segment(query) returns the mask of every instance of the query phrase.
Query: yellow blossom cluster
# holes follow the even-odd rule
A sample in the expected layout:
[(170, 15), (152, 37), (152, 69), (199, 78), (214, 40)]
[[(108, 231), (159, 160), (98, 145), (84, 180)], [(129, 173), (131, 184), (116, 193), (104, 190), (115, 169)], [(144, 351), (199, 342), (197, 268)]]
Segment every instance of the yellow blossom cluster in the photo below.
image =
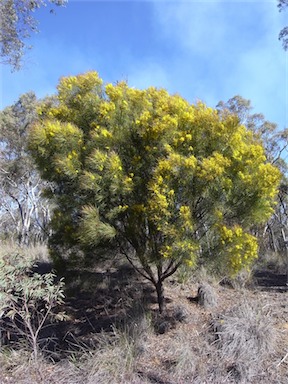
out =
[(244, 267), (248, 267), (258, 256), (258, 246), (257, 239), (249, 233), (245, 233), (243, 229), (240, 226), (236, 225), (233, 227), (229, 228), (224, 225), (220, 228), (220, 237), (224, 250), (227, 260), (227, 265), (230, 273), (235, 274), (240, 271)]
[(75, 89), (84, 92), (91, 92), (96, 87), (102, 86), (103, 82), (99, 77), (97, 72), (92, 71), (82, 75), (65, 77), (61, 78), (59, 84), (57, 88), (58, 89), (59, 99), (64, 101), (69, 97), (70, 99), (73, 90), (75, 95)]
[[(213, 243), (213, 236), (219, 230), (220, 242), (228, 256), (229, 268), (234, 271), (251, 262), (257, 255), (257, 240), (243, 229), (249, 226), (249, 220), (259, 224), (272, 213), (274, 199), (280, 178), (280, 172), (266, 160), (263, 147), (252, 133), (239, 123), (237, 117), (227, 114), (222, 116), (215, 110), (200, 102), (193, 106), (179, 95), (169, 95), (166, 90), (151, 87), (145, 90), (140, 90), (129, 87), (126, 82), (103, 85), (96, 71), (85, 74), (61, 79), (56, 102), (44, 104), (39, 110), (41, 121), (31, 129), (31, 148), (46, 178), (61, 183), (72, 180), (75, 188), (67, 198), (67, 207), (80, 202), (79, 196), (85, 196), (91, 206), (96, 206), (95, 210), (87, 211), (92, 223), (95, 217), (109, 225), (101, 228), (111, 234), (109, 227), (121, 227), (131, 244), (141, 243), (137, 240), (147, 238), (148, 249), (145, 253), (156, 252), (149, 260), (159, 257), (181, 260), (193, 265), (199, 243), (202, 251), (205, 236)], [(235, 216), (243, 226), (226, 227), (223, 223), (235, 222)]]
[(227, 168), (231, 165), (231, 160), (225, 157), (220, 153), (216, 152), (214, 152), (211, 157), (205, 158), (203, 159), (198, 168), (198, 174), (200, 178), (205, 180), (206, 181), (213, 181), (213, 180), (222, 176)]
[(182, 205), (179, 210), (180, 224), (182, 224), (181, 229), (182, 227), (182, 232), (183, 230), (192, 232), (194, 228), (193, 223), (193, 221), (191, 211), (189, 206), (183, 205)]
[(108, 189), (114, 195), (121, 193), (124, 195), (131, 191), (133, 187), (133, 173), (126, 174), (124, 173), (122, 163), (120, 157), (115, 152), (111, 152), (95, 149), (91, 155), (87, 160), (87, 164), (89, 167), (89, 171), (84, 172), (81, 178), (83, 188), (97, 191), (102, 189), (109, 185)]
[[(45, 120), (36, 127), (36, 126), (31, 129), (31, 137), (34, 137), (30, 142), (30, 146), (32, 150), (36, 147), (41, 154), (42, 160), (45, 164), (45, 168), (47, 172), (51, 172), (54, 169), (57, 176), (61, 174), (61, 173), (72, 178), (76, 178), (81, 168), (81, 164), (79, 156), (81, 152), (83, 144), (83, 134), (80, 129), (73, 124), (69, 123), (63, 123), (53, 119), (54, 120)], [(67, 141), (67, 137), (70, 137), (69, 141)]]
[(171, 152), (167, 158), (162, 159), (159, 161), (157, 169), (155, 170), (155, 174), (164, 176), (168, 179), (173, 176), (179, 176), (180, 172), (184, 177), (185, 172), (190, 174), (194, 173), (197, 164), (197, 160), (194, 155), (184, 156), (176, 152)]
[(196, 262), (196, 255), (198, 247), (197, 246), (191, 239), (184, 239), (186, 240), (181, 239), (177, 240), (175, 238), (175, 241), (169, 245), (165, 244), (162, 248), (160, 252), (161, 254), (164, 258), (173, 259), (181, 259), (184, 263), (190, 267), (194, 266)]
[(258, 170), (258, 179), (257, 181), (260, 194), (273, 198), (276, 196), (278, 189), (278, 185), (281, 175), (280, 170), (272, 166), (273, 165), (269, 163), (265, 164), (263, 163), (259, 165)]
[(251, 145), (250, 151), (248, 146), (246, 150), (245, 156), (246, 160), (242, 162), (241, 166), (238, 164), (234, 169), (239, 171), (237, 171), (237, 176), (241, 182), (243, 189), (246, 189), (251, 195), (257, 193), (260, 200), (263, 196), (268, 203), (267, 198), (272, 199), (269, 201), (273, 201), (277, 193), (278, 189), (279, 182), (281, 177), (280, 171), (271, 164), (266, 162), (266, 158), (263, 151), (262, 147), (258, 145)]
[(159, 174), (150, 184), (149, 188), (151, 193), (149, 201), (149, 208), (151, 219), (159, 224), (165, 222), (169, 219), (170, 215), (170, 211), (169, 206), (172, 202), (173, 197), (173, 193), (169, 193), (170, 189), (163, 183), (163, 177)]
[(102, 118), (107, 119), (109, 120), (111, 117), (111, 113), (115, 111), (116, 107), (114, 103), (112, 102), (102, 102), (99, 109), (99, 112), (102, 117)]
[(78, 154), (75, 150), (71, 150), (66, 157), (59, 158), (55, 160), (56, 169), (59, 174), (62, 172), (68, 176), (73, 177), (77, 176), (80, 170), (81, 166), (81, 164), (79, 160)]
[(151, 124), (147, 131), (148, 135), (153, 139), (156, 139), (157, 137), (161, 137), (162, 134), (168, 131), (173, 131), (177, 130), (177, 120), (176, 118), (169, 115), (164, 115), (166, 116), (161, 117), (161, 119), (155, 119), (153, 123), (154, 124)]
[(126, 87), (127, 89), (127, 85), (125, 82), (121, 82), (116, 85), (114, 85), (110, 83), (105, 86), (105, 91), (110, 100), (115, 103), (123, 98), (123, 94), (124, 94)]
[(158, 165), (154, 170), (154, 174), (153, 178), (149, 184), (150, 197), (149, 198), (149, 210), (152, 220), (158, 223), (159, 228), (167, 227), (167, 223), (170, 217), (177, 212), (179, 212), (179, 219), (176, 225), (192, 230), (190, 207), (183, 205), (177, 207), (177, 190), (179, 187), (177, 181), (179, 177), (183, 177), (183, 186), (185, 183), (185, 176), (190, 179), (196, 170), (197, 160), (194, 156), (184, 156), (176, 152), (171, 152), (168, 157), (164, 158), (159, 161)]

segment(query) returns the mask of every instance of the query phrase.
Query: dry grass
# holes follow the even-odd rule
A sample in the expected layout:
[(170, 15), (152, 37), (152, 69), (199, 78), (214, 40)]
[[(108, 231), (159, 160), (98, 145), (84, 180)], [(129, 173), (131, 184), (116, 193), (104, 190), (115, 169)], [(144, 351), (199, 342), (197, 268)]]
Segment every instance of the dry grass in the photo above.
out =
[(262, 307), (261, 303), (254, 301), (249, 301), (245, 300), (236, 306), (214, 320), (213, 325), (214, 331), (217, 337), (216, 341), (219, 348), (219, 354), (221, 361), (227, 364), (228, 370), (234, 378), (240, 382), (249, 382), (254, 378), (260, 377), (264, 372), (266, 362), (272, 359), (275, 351), (278, 336), (273, 317), (270, 310)]
[(138, 378), (136, 367), (138, 357), (141, 352), (141, 335), (137, 335), (137, 337), (132, 337), (129, 330), (121, 332), (115, 329), (112, 339), (103, 334), (96, 351), (90, 354), (82, 366), (85, 366), (85, 371), (89, 372), (87, 376), (87, 384), (100, 383), (120, 383), (136, 382)]
[(30, 245), (26, 247), (24, 246), (20, 248), (15, 242), (6, 240), (8, 241), (0, 241), (0, 259), (4, 255), (10, 253), (16, 252), (20, 250), (21, 250), (21, 254), (23, 253), (33, 260), (38, 261), (44, 263), (49, 263), (51, 262), (48, 249), (46, 245), (42, 244)]
[[(73, 277), (71, 287), (74, 293), (81, 293), (81, 302), (77, 308), (71, 309), (71, 320), (67, 327), (78, 347), (55, 363), (40, 360), (36, 366), (24, 348), (11, 350), (3, 350), (0, 354), (0, 384), (7, 384), (57, 384), (175, 384), (241, 384), (286, 384), (288, 373), (288, 305), (287, 292), (278, 292), (266, 290), (223, 287), (213, 278), (206, 279), (205, 271), (201, 272), (202, 280), (196, 279), (194, 274), (187, 275), (178, 280), (177, 275), (166, 282), (167, 311), (161, 318), (157, 314), (157, 304), (147, 287), (140, 290), (144, 283), (136, 279), (127, 268), (122, 268), (120, 275), (114, 268), (111, 273), (106, 271), (86, 274), (88, 279), (84, 285)], [(200, 280), (202, 285), (209, 285), (217, 297), (217, 305), (203, 307), (193, 298), (197, 297)], [(99, 332), (96, 322), (106, 319), (109, 325)], [(158, 325), (165, 322), (168, 328), (163, 334), (155, 331)], [(118, 280), (123, 271), (123, 282)], [(85, 342), (91, 339), (89, 346)], [(127, 271), (129, 278), (124, 278)]]
[(45, 361), (44, 359), (40, 359), (36, 362), (32, 360), (29, 352), (21, 347), (21, 350), (13, 349), (15, 350), (4, 350), (0, 355), (0, 383), (3, 384), (66, 384), (78, 384), (83, 383), (82, 378), (83, 378), (81, 370), (77, 369), (74, 365), (66, 361), (61, 362), (57, 364)]

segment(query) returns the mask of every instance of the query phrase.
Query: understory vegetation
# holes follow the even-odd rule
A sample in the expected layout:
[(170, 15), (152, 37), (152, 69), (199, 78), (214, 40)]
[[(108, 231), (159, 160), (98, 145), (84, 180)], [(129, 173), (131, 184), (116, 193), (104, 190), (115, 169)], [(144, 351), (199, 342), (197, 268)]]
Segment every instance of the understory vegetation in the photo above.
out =
[[(12, 315), (4, 317), (2, 308), (1, 324), (0, 383), (70, 383), (173, 383), (177, 384), (194, 383), (286, 383), (288, 369), (288, 306), (285, 276), (277, 271), (277, 264), (281, 267), (279, 259), (260, 260), (251, 273), (234, 279), (220, 279), (203, 269), (183, 273), (181, 269), (166, 282), (166, 312), (159, 315), (156, 296), (150, 285), (123, 259), (119, 260), (116, 256), (100, 265), (88, 268), (84, 266), (67, 270), (65, 276), (65, 288), (60, 284), (59, 290), (55, 291), (56, 283), (51, 284), (51, 295), (60, 299), (51, 316), (42, 324), (37, 341), (37, 354), (28, 328), (19, 321), (16, 328), (6, 323)], [(15, 245), (2, 243), (1, 260), (13, 255), (31, 261), (26, 272), (31, 276), (52, 276), (50, 259), (45, 246), (31, 247), (20, 250)], [(33, 285), (22, 284), (24, 296), (34, 302), (30, 307), (34, 322), (50, 310), (42, 302), (49, 289), (49, 284), (42, 285), (42, 295), (35, 296)], [(25, 273), (11, 275), (11, 281), (25, 280)], [(21, 295), (18, 290), (18, 314), (20, 314), (19, 300)], [(66, 297), (63, 301), (62, 288)]]

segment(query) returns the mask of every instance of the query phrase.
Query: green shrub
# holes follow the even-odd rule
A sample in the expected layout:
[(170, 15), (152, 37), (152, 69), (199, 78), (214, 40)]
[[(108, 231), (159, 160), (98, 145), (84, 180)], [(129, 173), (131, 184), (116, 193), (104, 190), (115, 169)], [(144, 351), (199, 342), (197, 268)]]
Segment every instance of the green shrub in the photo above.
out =
[(32, 349), (34, 359), (37, 360), (40, 351), (39, 344), (40, 331), (51, 321), (60, 320), (64, 318), (64, 314), (53, 310), (63, 303), (64, 295), (63, 291), (64, 285), (63, 279), (56, 281), (56, 276), (52, 273), (41, 274), (34, 272), (35, 262), (31, 257), (27, 257), (24, 252), (19, 249), (8, 252), (2, 254), (0, 260), (0, 309), (1, 333), (12, 333), (21, 338), (27, 341)]

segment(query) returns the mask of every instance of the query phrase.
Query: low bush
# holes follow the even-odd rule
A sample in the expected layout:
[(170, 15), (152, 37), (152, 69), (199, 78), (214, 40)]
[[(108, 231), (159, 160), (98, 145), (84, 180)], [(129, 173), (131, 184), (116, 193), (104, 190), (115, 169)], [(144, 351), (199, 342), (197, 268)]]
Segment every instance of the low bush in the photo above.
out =
[(63, 304), (64, 294), (64, 283), (62, 279), (56, 281), (56, 275), (52, 272), (41, 274), (35, 272), (35, 260), (20, 249), (15, 248), (1, 254), (0, 261), (0, 325), (2, 342), (9, 342), (9, 339), (19, 340), (20, 339), (27, 341), (32, 350), (33, 358), (37, 360), (40, 352), (39, 343), (39, 339), (41, 330), (53, 321), (64, 319), (64, 313), (57, 311), (59, 305)]

